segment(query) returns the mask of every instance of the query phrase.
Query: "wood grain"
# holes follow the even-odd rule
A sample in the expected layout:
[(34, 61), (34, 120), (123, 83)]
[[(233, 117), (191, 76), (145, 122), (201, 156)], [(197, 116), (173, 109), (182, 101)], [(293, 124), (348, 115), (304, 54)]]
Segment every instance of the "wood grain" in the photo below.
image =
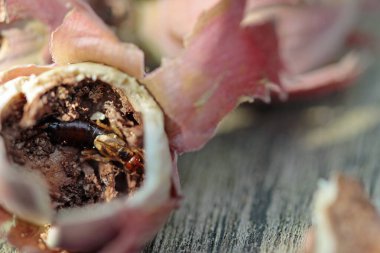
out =
[(343, 92), (313, 102), (297, 103), (250, 109), (255, 120), (252, 125), (234, 132), (217, 136), (201, 151), (183, 156), (179, 163), (181, 180), (185, 197), (181, 208), (173, 213), (169, 221), (144, 252), (297, 252), (303, 241), (304, 234), (311, 224), (311, 203), (319, 178), (326, 178), (335, 171), (342, 171), (361, 179), (374, 202), (380, 205), (380, 167), (379, 162), (380, 150), (380, 65), (377, 61), (359, 81), (357, 85)]

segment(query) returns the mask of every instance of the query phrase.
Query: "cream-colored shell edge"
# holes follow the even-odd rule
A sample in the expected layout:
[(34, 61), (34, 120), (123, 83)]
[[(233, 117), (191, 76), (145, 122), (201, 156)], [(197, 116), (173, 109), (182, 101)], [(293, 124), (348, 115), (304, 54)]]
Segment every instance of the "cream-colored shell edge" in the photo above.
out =
[[(85, 79), (99, 80), (123, 91), (134, 109), (142, 114), (144, 130), (145, 165), (146, 175), (143, 186), (133, 195), (127, 198), (122, 198), (106, 203), (101, 203), (82, 208), (78, 208), (68, 209), (58, 213), (54, 220), (54, 223), (67, 223), (84, 222), (94, 220), (110, 215), (126, 207), (136, 208), (143, 207), (146, 209), (153, 209), (168, 200), (171, 184), (171, 173), (172, 163), (168, 141), (164, 128), (164, 116), (160, 108), (144, 87), (138, 83), (135, 79), (111, 67), (99, 64), (91, 63), (80, 63), (57, 67), (36, 76), (31, 76), (28, 80), (23, 82), (21, 91), (26, 95), (28, 105), (48, 90), (63, 83), (70, 84), (74, 84)], [(26, 126), (31, 126), (36, 122), (33, 122), (33, 117), (27, 118), (24, 122)]]

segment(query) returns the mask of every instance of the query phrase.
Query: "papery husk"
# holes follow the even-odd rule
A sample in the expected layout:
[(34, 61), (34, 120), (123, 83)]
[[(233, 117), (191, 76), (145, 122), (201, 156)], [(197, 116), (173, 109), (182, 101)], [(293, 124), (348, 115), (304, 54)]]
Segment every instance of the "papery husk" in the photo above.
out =
[(2, 27), (0, 32), (1, 38), (0, 63), (0, 70), (5, 70), (9, 68), (27, 63), (30, 64), (45, 64), (51, 62), (51, 57), (49, 56), (48, 49), (49, 34), (45, 26), (41, 22), (34, 20), (26, 20), (13, 23), (13, 24), (6, 27)]
[(308, 98), (326, 94), (339, 90), (353, 82), (364, 70), (367, 64), (365, 55), (361, 51), (348, 47), (348, 41), (350, 37), (357, 29), (357, 24), (360, 18), (362, 2), (357, 0), (325, 1), (308, 1), (270, 0), (266, 1), (248, 0), (246, 5), (245, 16), (241, 23), (245, 26), (250, 26), (268, 22), (274, 22), (276, 29), (277, 37), (279, 44), (279, 52), (284, 67), (281, 71), (281, 83), (289, 98)]
[(1, 36), (0, 65), (0, 71), (8, 70), (6, 68), (30, 64), (47, 64), (51, 63), (51, 57), (49, 51), (49, 40), (50, 34), (62, 21), (68, 11), (72, 8), (75, 1), (57, 0), (52, 1), (48, 0), (35, 0), (31, 1), (13, 0), (0, 0), (0, 29)]
[(380, 244), (379, 240), (380, 230), (380, 216), (376, 208), (371, 202), (360, 183), (354, 179), (344, 175), (338, 174), (328, 181), (322, 180), (319, 185), (319, 188), (315, 194), (313, 210), (313, 225), (306, 236), (305, 242), (300, 252), (305, 253), (354, 253), (358, 252), (365, 253), (371, 253), (380, 252)]
[(144, 75), (144, 54), (138, 47), (130, 43), (122, 43), (109, 27), (93, 12), (91, 8), (82, 2), (76, 1), (75, 7), (66, 15), (62, 22), (52, 34), (51, 39), (50, 52), (54, 62), (60, 65), (64, 65), (74, 63), (87, 62), (94, 62), (108, 65), (118, 69), (136, 78), (141, 79)]
[(159, 63), (162, 57), (169, 58), (177, 57), (184, 48), (185, 39), (192, 31), (200, 15), (208, 10), (218, 3), (218, 0), (192, 0), (191, 3), (187, 0), (164, 0), (162, 1), (145, 1), (137, 2), (136, 10), (137, 22), (135, 22), (136, 32), (140, 39), (156, 59)]
[[(166, 219), (170, 212), (176, 205), (177, 199), (177, 185), (173, 185), (172, 181), (177, 181), (176, 167), (171, 155), (164, 127), (163, 113), (156, 103), (143, 86), (139, 85), (135, 79), (111, 67), (92, 63), (80, 63), (53, 68), (37, 75), (20, 77), (7, 82), (0, 87), (2, 99), (0, 103), (0, 110), (1, 120), (9, 112), (13, 101), (23, 94), (26, 98), (27, 103), (24, 108), (22, 123), (25, 127), (30, 127), (36, 124), (40, 108), (31, 105), (50, 89), (63, 83), (68, 84), (75, 84), (85, 79), (99, 80), (108, 84), (117, 89), (122, 90), (136, 112), (140, 112), (142, 116), (144, 132), (144, 144), (145, 176), (144, 183), (133, 196), (120, 198), (113, 200), (109, 203), (98, 203), (86, 207), (64, 210), (57, 213), (51, 209), (46, 185), (42, 177), (35, 173), (30, 175), (33, 179), (25, 177), (19, 165), (12, 164), (7, 158), (3, 146), (1, 150), (0, 183), (1, 187), (0, 196), (0, 203), (10, 212), (16, 214), (22, 219), (38, 225), (50, 224), (46, 244), (52, 248), (56, 247), (76, 251), (89, 251), (104, 248), (104, 252), (111, 252), (105, 249), (113, 249), (112, 252), (133, 252), (141, 248), (157, 231)], [(30, 201), (25, 202), (23, 197), (28, 192)], [(42, 182), (36, 184), (36, 180)]]

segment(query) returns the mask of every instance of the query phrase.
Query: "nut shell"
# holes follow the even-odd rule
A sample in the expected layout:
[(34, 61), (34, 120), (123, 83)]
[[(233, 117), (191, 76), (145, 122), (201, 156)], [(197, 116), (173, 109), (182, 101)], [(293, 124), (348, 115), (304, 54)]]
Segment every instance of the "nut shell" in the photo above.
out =
[[(162, 111), (143, 86), (138, 83), (135, 79), (111, 67), (92, 63), (80, 63), (54, 68), (36, 76), (20, 77), (7, 82), (0, 87), (1, 96), (0, 107), (1, 125), (5, 124), (4, 119), (13, 112), (11, 106), (21, 98), (27, 99), (20, 124), (24, 127), (31, 127), (37, 124), (39, 118), (44, 110), (43, 103), (38, 103), (41, 96), (49, 90), (64, 83), (69, 85), (77, 83), (85, 79), (99, 80), (121, 91), (126, 97), (135, 111), (141, 114), (143, 123), (144, 139), (145, 178), (143, 185), (130, 197), (121, 197), (108, 203), (99, 203), (86, 207), (80, 207), (56, 212), (50, 206), (47, 188), (42, 177), (35, 173), (29, 177), (16, 165), (8, 161), (6, 152), (2, 143), (1, 147), (0, 186), (0, 202), (3, 207), (25, 220), (40, 225), (52, 224), (47, 237), (47, 244), (51, 247), (60, 247), (71, 250), (93, 250), (103, 246), (122, 231), (130, 235), (135, 234), (141, 235), (139, 240), (130, 241), (124, 248), (138, 248), (153, 236), (175, 205), (170, 192), (172, 185), (173, 163), (166, 134), (164, 128), (164, 117)], [(30, 201), (25, 202), (23, 198), (28, 191)], [(137, 217), (133, 220), (124, 218), (126, 214)]]

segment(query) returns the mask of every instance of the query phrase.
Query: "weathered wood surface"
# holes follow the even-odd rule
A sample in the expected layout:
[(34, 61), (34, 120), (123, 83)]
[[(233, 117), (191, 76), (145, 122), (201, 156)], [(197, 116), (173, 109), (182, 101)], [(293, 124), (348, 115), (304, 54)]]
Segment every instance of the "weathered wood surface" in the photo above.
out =
[(375, 204), (380, 204), (380, 64), (378, 60), (358, 82), (356, 86), (340, 93), (312, 102), (273, 106), (265, 109), (248, 108), (249, 113), (245, 112), (246, 116), (254, 120), (250, 126), (240, 130), (217, 136), (201, 151), (181, 157), (179, 164), (184, 197), (181, 208), (173, 213), (169, 221), (150, 245), (146, 248), (144, 252), (297, 252), (303, 241), (304, 234), (311, 224), (311, 203), (319, 178), (327, 178), (333, 171), (343, 171), (361, 179)]

